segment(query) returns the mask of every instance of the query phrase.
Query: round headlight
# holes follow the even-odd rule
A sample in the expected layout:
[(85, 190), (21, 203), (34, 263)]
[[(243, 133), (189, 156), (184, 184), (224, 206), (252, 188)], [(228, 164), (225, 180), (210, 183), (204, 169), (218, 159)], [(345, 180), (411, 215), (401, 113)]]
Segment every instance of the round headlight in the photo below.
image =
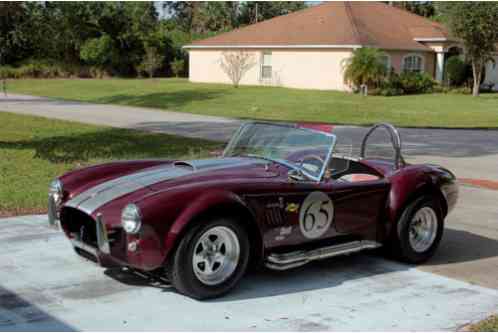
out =
[(121, 220), (122, 226), (125, 231), (132, 234), (136, 233), (140, 230), (141, 224), (141, 216), (139, 208), (133, 204), (129, 204), (122, 210)]
[(62, 201), (63, 197), (63, 189), (61, 181), (59, 179), (55, 179), (50, 183), (49, 190), (49, 196), (52, 197), (56, 205), (60, 205)]

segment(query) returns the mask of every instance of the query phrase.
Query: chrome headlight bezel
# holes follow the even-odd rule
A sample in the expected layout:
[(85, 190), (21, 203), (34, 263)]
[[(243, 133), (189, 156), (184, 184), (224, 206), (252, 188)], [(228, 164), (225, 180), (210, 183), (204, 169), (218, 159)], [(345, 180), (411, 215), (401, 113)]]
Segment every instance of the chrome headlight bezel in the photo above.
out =
[(55, 179), (50, 183), (49, 188), (49, 194), (48, 192), (49, 197), (51, 197), (56, 205), (56, 206), (60, 206), (63, 200), (63, 195), (64, 195), (62, 182), (59, 179)]
[(140, 210), (135, 204), (129, 204), (122, 209), (121, 220), (121, 224), (125, 232), (129, 234), (135, 234), (139, 232), (141, 228), (142, 222), (142, 218)]

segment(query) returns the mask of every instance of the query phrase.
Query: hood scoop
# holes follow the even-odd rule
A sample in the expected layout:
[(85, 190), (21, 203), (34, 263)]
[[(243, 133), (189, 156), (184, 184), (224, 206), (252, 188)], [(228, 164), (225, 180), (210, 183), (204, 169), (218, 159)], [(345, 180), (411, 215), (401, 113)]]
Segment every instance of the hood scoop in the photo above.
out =
[(192, 164), (188, 162), (184, 161), (177, 161), (173, 163), (174, 168), (175, 167), (186, 168), (191, 170), (192, 171), (196, 171), (196, 167)]

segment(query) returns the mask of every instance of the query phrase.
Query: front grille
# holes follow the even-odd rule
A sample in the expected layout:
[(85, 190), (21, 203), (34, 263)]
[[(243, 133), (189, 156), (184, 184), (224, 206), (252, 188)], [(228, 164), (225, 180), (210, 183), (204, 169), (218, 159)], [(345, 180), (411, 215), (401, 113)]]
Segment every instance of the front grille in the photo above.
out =
[(60, 221), (61, 225), (66, 232), (73, 237), (82, 242), (97, 249), (97, 238), (96, 223), (92, 217), (77, 209), (69, 207), (64, 207), (61, 212), (60, 217)]

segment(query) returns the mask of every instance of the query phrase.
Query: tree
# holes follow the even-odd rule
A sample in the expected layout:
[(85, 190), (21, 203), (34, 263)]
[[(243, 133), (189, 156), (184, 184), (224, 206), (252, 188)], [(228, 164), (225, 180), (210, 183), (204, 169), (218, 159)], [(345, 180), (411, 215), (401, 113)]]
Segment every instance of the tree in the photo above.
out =
[(147, 47), (146, 50), (142, 63), (139, 65), (142, 70), (148, 73), (149, 77), (152, 78), (155, 72), (162, 66), (162, 61), (163, 63), (164, 56), (160, 55), (157, 49), (153, 47)]
[(220, 61), (220, 65), (222, 69), (227, 75), (232, 82), (234, 87), (237, 88), (240, 82), (243, 77), (256, 63), (253, 58), (252, 54), (242, 51), (236, 52), (222, 52), (222, 58)]
[(89, 39), (81, 46), (80, 56), (82, 60), (91, 65), (93, 65), (99, 68), (102, 76), (102, 73), (111, 61), (114, 52), (113, 41), (110, 36), (106, 35), (106, 34), (98, 38)]
[(418, 15), (425, 17), (433, 17), (436, 13), (436, 9), (433, 3), (429, 1), (386, 1), (393, 6), (400, 8), (411, 12)]
[(378, 49), (367, 47), (362, 47), (354, 50), (351, 57), (347, 59), (344, 64), (344, 78), (345, 82), (358, 88), (362, 85), (366, 85), (369, 87), (378, 85), (385, 77), (387, 73), (387, 70), (385, 65), (380, 58), (385, 54)]
[(242, 3), (238, 23), (241, 25), (251, 24), (272, 18), (281, 15), (285, 15), (295, 11), (303, 9), (307, 7), (306, 3), (302, 1), (248, 1)]
[(448, 85), (453, 86), (461, 86), (464, 82), (466, 80), (467, 68), (468, 65), (462, 60), (460, 58), (457, 54), (448, 58), (445, 64), (445, 70), (446, 78)]
[(175, 77), (179, 77), (183, 72), (184, 71), (185, 61), (182, 59), (175, 59), (170, 63), (171, 69)]
[(238, 2), (231, 1), (213, 2), (172, 1), (164, 3), (164, 7), (170, 14), (181, 30), (195, 34), (205, 34), (209, 32), (216, 32), (227, 31), (238, 25)]
[(467, 59), (469, 59), (472, 65), (473, 79), (473, 96), (478, 96), (484, 66), (495, 50), (495, 44), (498, 40), (498, 30), (496, 27), (498, 20), (498, 3), (494, 2), (446, 2), (440, 4), (439, 9), (442, 13), (443, 19), (449, 27), (453, 35), (462, 41)]

